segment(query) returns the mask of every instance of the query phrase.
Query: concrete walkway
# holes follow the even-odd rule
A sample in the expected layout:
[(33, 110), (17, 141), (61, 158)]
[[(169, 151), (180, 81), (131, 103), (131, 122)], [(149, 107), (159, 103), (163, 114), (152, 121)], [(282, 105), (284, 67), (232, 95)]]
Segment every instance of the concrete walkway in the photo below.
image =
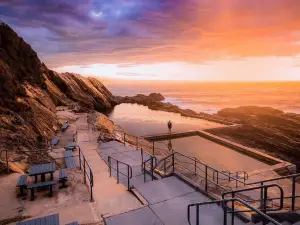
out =
[[(139, 193), (148, 201), (149, 205), (142, 208), (118, 215), (104, 218), (106, 225), (133, 225), (137, 224), (150, 225), (189, 225), (187, 217), (187, 206), (192, 203), (211, 201), (208, 197), (205, 196), (176, 177), (172, 176), (167, 178), (146, 183), (137, 187), (136, 188)], [(223, 224), (223, 212), (222, 208), (216, 205), (208, 205), (200, 208), (200, 224)], [(191, 220), (192, 224), (195, 224), (195, 209), (191, 214)], [(235, 217), (235, 225), (246, 224)], [(229, 222), (231, 217), (228, 213), (228, 220)]]
[[(95, 217), (99, 217), (99, 212), (101, 216), (106, 215), (110, 215), (117, 214), (131, 210), (136, 209), (141, 207), (141, 204), (138, 199), (133, 196), (123, 185), (118, 185), (113, 177), (109, 177), (108, 168), (105, 162), (103, 161), (98, 152), (99, 150), (97, 139), (99, 135), (99, 132), (94, 132), (88, 128), (87, 118), (86, 114), (80, 114), (78, 119), (75, 123), (77, 128), (77, 144), (79, 144), (84, 155), (88, 163), (92, 169), (94, 177), (94, 201), (93, 206), (95, 213)], [(97, 220), (98, 218), (94, 218)]]

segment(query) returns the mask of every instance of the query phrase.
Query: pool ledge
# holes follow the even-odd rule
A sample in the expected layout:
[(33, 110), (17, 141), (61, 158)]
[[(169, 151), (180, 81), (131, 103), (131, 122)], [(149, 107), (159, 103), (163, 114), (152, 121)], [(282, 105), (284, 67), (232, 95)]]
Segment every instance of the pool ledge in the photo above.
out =
[(164, 134), (149, 136), (145, 136), (144, 138), (149, 141), (166, 140), (170, 139), (187, 137), (194, 136), (199, 136), (214, 142), (222, 145), (239, 152), (266, 163), (270, 165), (270, 169), (282, 175), (296, 172), (296, 166), (291, 163), (269, 155), (254, 149), (234, 142), (220, 137), (207, 132), (202, 130), (192, 131), (173, 133)]

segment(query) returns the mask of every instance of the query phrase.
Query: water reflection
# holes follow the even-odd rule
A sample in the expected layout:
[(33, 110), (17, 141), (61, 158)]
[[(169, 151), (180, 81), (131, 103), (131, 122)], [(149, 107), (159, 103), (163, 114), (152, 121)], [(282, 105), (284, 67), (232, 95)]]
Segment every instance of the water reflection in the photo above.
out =
[(187, 131), (194, 130), (198, 130), (224, 126), (219, 124), (205, 120), (186, 117), (179, 115), (181, 114), (158, 111), (151, 110), (144, 106), (139, 105), (135, 104), (122, 104), (115, 107), (113, 111), (109, 114), (109, 118), (113, 120), (116, 124), (121, 126), (128, 132), (134, 135), (138, 135), (140, 136), (156, 134), (165, 133), (169, 132), (167, 124), (170, 119), (172, 122), (172, 132)]
[[(176, 139), (172, 139), (172, 145), (174, 150), (190, 156), (196, 157), (205, 163), (217, 169), (222, 170), (229, 170), (233, 172), (240, 171), (244, 171), (248, 172), (256, 170), (262, 170), (270, 166), (255, 159), (223, 146), (198, 136), (194, 136), (192, 137), (188, 137)], [(170, 140), (165, 141), (155, 142), (155, 147), (167, 149), (165, 148), (170, 142)]]
[[(167, 125), (169, 120), (171, 120), (173, 125), (172, 128), (172, 132), (206, 129), (210, 128), (224, 126), (219, 124), (204, 120), (192, 118), (183, 117), (179, 114), (151, 110), (146, 107), (135, 104), (123, 104), (116, 106), (109, 116), (116, 124), (122, 126), (128, 133), (139, 136), (157, 134), (170, 132)], [(195, 157), (212, 166), (219, 170), (241, 171), (241, 170), (250, 171), (263, 169), (269, 166), (257, 160), (218, 144), (203, 138), (196, 136), (192, 137), (168, 140), (160, 143), (155, 142), (155, 146), (171, 151), (170, 149)]]

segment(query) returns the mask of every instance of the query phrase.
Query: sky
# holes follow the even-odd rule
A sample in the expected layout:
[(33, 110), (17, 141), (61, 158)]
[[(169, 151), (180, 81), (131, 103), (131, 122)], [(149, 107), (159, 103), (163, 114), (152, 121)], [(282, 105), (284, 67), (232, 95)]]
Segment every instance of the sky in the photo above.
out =
[(49, 68), (62, 72), (72, 72), (90, 76), (97, 76), (108, 79), (149, 80), (244, 81), (259, 81), (300, 80), (300, 0), (144, 0), (0, 0), (0, 19), (11, 26), (38, 54), (40, 58)]

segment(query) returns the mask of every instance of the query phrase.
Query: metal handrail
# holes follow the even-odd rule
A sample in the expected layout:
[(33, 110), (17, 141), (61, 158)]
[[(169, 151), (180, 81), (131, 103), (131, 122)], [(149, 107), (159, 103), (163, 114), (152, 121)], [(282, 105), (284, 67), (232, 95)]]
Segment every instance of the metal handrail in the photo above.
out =
[[(196, 207), (196, 225), (200, 225), (199, 216), (199, 212), (200, 206), (204, 205), (217, 204), (222, 204), (224, 215), (223, 225), (227, 225), (227, 213), (231, 213), (233, 218), (235, 214), (239, 212), (234, 210), (228, 211), (228, 208), (227, 203), (230, 202), (233, 204), (235, 203), (233, 202), (238, 202), (246, 207), (247, 207), (253, 211), (251, 212), (255, 212), (261, 216), (266, 220), (276, 225), (281, 225), (281, 224), (266, 214), (259, 210), (255, 208), (246, 202), (240, 199), (236, 198), (232, 198), (230, 199), (225, 199), (214, 201), (198, 203), (190, 204), (188, 205), (187, 214), (189, 224), (191, 225), (190, 216), (191, 211), (190, 208), (192, 207)], [(232, 219), (234, 225), (234, 219), (233, 220)]]
[(115, 129), (113, 129), (114, 134), (115, 133), (117, 132), (121, 133), (122, 137), (123, 135), (124, 143), (125, 146), (126, 142), (126, 135), (129, 136), (130, 136), (136, 139), (136, 149), (139, 149), (137, 148), (142, 146), (139, 146), (139, 144), (138, 140), (140, 139), (144, 140), (144, 138), (142, 138), (142, 137), (129, 134), (121, 130)]
[(146, 164), (150, 161), (151, 163), (150, 170), (152, 181), (154, 180), (154, 161), (155, 163), (155, 167), (157, 164), (157, 160), (155, 156), (151, 156), (149, 159), (143, 162), (142, 163), (143, 172), (144, 176), (144, 182), (146, 182)]
[[(82, 166), (83, 166), (84, 174), (84, 183), (86, 183), (86, 178), (87, 176), (90, 182), (90, 201), (93, 201), (93, 193), (94, 179), (92, 170), (83, 153), (80, 146), (77, 144), (76, 143), (76, 147), (78, 147), (79, 153), (78, 158), (79, 156), (79, 162), (80, 170), (82, 170)], [(86, 167), (87, 165), (89, 172), (89, 173), (87, 172)], [(83, 160), (83, 164), (82, 162)]]
[[(244, 172), (243, 180), (239, 179), (238, 172), (236, 176), (236, 177), (228, 174), (223, 171), (220, 171), (204, 163), (203, 163), (195, 157), (195, 158), (183, 154), (175, 151), (174, 151), (170, 155), (165, 157), (158, 162), (156, 167), (153, 168), (156, 169), (163, 161), (164, 165), (164, 173), (166, 173), (166, 169), (165, 164), (166, 160), (171, 157), (173, 158), (172, 163), (172, 165), (168, 167), (174, 166), (173, 167), (173, 171), (174, 173), (175, 164), (178, 164), (185, 169), (186, 169), (203, 178), (204, 178), (205, 182), (205, 191), (209, 190), (208, 189), (208, 184), (210, 183), (215, 185), (223, 189), (226, 189), (220, 185), (218, 181), (222, 179), (219, 176), (219, 174), (223, 175), (228, 178), (228, 182), (232, 181), (236, 182), (236, 189), (238, 186), (238, 184), (242, 184), (244, 187), (247, 186), (251, 186), (255, 185), (260, 184), (261, 187), (265, 183), (280, 180), (292, 178), (292, 192), (291, 196), (286, 196), (282, 198), (286, 199), (290, 199), (292, 200), (291, 207), (292, 211), (295, 211), (295, 199), (300, 197), (296, 195), (296, 177), (300, 177), (300, 173), (291, 175), (283, 176), (281, 177), (264, 180), (253, 182), (246, 182), (249, 176), (248, 173)], [(174, 159), (176, 154), (183, 156), (194, 161), (195, 165), (195, 170), (193, 171), (179, 163), (175, 163)], [(203, 172), (205, 176), (203, 176), (198, 173), (197, 174), (197, 169), (200, 169), (202, 173)], [(208, 171), (212, 171), (213, 173), (213, 178), (209, 175)], [(201, 165), (204, 166), (205, 170), (204, 171), (197, 165)], [(216, 183), (215, 180), (215, 172), (217, 177), (216, 179)], [(275, 197), (274, 200), (276, 199)]]
[[(175, 156), (176, 154), (182, 156), (183, 156), (194, 161), (195, 165), (195, 170), (193, 171), (190, 170), (190, 171), (199, 176), (205, 178), (205, 189), (207, 192), (208, 188), (208, 182), (212, 183), (220, 187), (219, 182), (219, 180), (225, 180), (221, 178), (219, 178), (218, 173), (219, 173), (228, 177), (229, 181), (231, 176), (223, 172), (213, 168), (203, 163), (195, 157), (188, 156), (184, 154), (174, 151), (173, 153), (168, 156), (167, 156), (160, 160), (157, 164), (158, 165), (162, 162), (164, 162), (164, 173), (166, 173), (165, 160), (171, 157), (172, 157), (172, 164), (176, 163), (175, 162)], [(206, 177), (204, 177), (198, 173), (197, 172), (197, 168), (203, 172), (204, 172), (205, 176)], [(217, 181), (215, 184), (214, 179), (214, 175), (215, 171), (217, 174)], [(199, 164), (205, 166), (205, 170), (204, 171), (198, 166)], [(213, 172), (213, 176), (211, 176), (208, 174), (208, 170), (212, 171)], [(213, 178), (213, 181), (208, 180), (208, 176), (209, 177)], [(175, 165), (171, 165), (173, 166), (173, 172), (175, 169)], [(183, 167), (185, 166), (180, 165)], [(156, 168), (157, 167), (153, 168), (156, 169)]]
[(168, 158), (172, 157), (173, 161), (172, 159), (173, 169), (175, 165), (174, 164), (174, 159), (175, 153), (173, 153), (169, 155), (158, 161), (156, 165), (153, 169), (153, 170), (157, 169), (157, 166), (162, 162), (164, 162), (164, 173), (166, 173), (166, 163), (165, 163)]
[[(173, 154), (178, 154), (194, 161), (195, 165), (195, 170), (194, 174), (195, 174), (199, 175), (200, 174), (196, 172), (197, 169), (202, 171), (205, 175), (205, 190), (207, 191), (208, 184), (209, 182), (221, 187), (219, 184), (219, 180), (225, 180), (227, 179), (220, 178), (219, 175), (222, 175), (228, 178), (228, 181), (231, 182), (232, 181), (236, 183), (235, 185), (237, 189), (239, 185), (239, 184), (243, 186), (248, 186), (260, 184), (262, 186), (264, 183), (274, 181), (285, 179), (292, 178), (292, 195), (290, 196), (284, 197), (284, 199), (292, 199), (292, 207), (291, 207), (294, 212), (295, 208), (295, 199), (300, 197), (296, 195), (296, 177), (300, 177), (300, 173), (286, 176), (253, 182), (246, 182), (247, 179), (248, 181), (249, 175), (244, 171), (238, 171), (234, 173), (228, 173), (228, 174), (223, 171), (221, 171), (210, 166), (202, 162), (195, 157), (188, 156), (184, 154), (177, 152), (173, 149), (171, 149), (172, 153), (159, 161), (155, 167), (153, 169), (154, 171), (157, 167), (162, 161), (166, 162), (166, 161), (169, 157), (173, 157), (172, 164), (174, 164), (170, 166), (173, 166), (173, 172), (175, 168), (175, 161), (174, 159), (175, 155)], [(213, 181), (208, 180), (209, 176), (210, 178), (212, 177), (208, 174), (208, 170), (213, 172)], [(126, 133), (124, 132), (119, 130), (115, 130), (118, 132), (122, 132), (124, 135), (124, 143), (125, 145)], [(153, 144), (153, 157), (155, 154), (154, 141)], [(200, 169), (199, 165), (204, 166), (204, 170)], [(240, 177), (238, 174), (242, 172), (244, 176)], [(136, 137), (137, 136), (129, 135), (134, 137), (138, 139), (143, 137)], [(166, 172), (166, 167), (164, 167), (164, 172)], [(214, 182), (215, 180), (216, 178), (216, 183)], [(201, 178), (202, 176), (200, 175)]]
[[(112, 172), (111, 174), (112, 170), (113, 169), (117, 171), (117, 183), (119, 183), (119, 173), (127, 177), (127, 184), (128, 190), (131, 190), (130, 184), (130, 180), (132, 177), (132, 167), (128, 164), (120, 161), (110, 156), (108, 156), (108, 160), (109, 170), (110, 178), (112, 174)], [(123, 173), (119, 171), (119, 164), (123, 164), (123, 165), (127, 166), (127, 174)], [(117, 169), (113, 168), (111, 162), (113, 160), (115, 160), (117, 163)]]
[[(230, 194), (232, 199), (236, 197), (235, 194), (238, 193), (250, 191), (259, 189), (261, 192), (260, 206), (259, 210), (263, 210), (261, 211), (265, 213), (268, 211), (268, 212), (273, 211), (279, 211), (284, 208), (283, 207), (284, 205), (283, 204), (284, 192), (281, 186), (280, 186), (276, 184), (272, 184), (268, 185), (265, 185), (257, 187), (253, 187), (244, 189), (227, 191), (222, 193), (222, 199), (225, 199), (225, 196)], [(267, 201), (269, 200), (273, 200), (272, 198), (268, 198), (268, 192), (269, 188), (273, 188), (274, 187), (278, 188), (280, 192), (280, 197), (278, 198), (280, 201), (280, 205), (277, 207), (279, 208), (267, 208)], [(252, 212), (252, 210), (241, 210), (239, 211), (235, 211), (238, 212)], [(232, 204), (232, 211), (234, 211), (234, 204)]]

